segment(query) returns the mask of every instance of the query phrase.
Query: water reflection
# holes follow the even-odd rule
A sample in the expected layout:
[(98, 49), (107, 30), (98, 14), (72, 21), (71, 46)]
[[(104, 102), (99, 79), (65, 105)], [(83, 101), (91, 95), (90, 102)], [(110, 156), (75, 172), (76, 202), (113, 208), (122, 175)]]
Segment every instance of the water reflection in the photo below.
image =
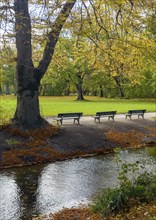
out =
[(28, 220), (32, 218), (30, 216), (37, 214), (36, 209), (36, 192), (38, 185), (38, 178), (44, 166), (45, 165), (40, 165), (38, 166), (33, 166), (14, 169), (14, 171), (16, 174), (16, 181), (21, 191), (20, 196), (21, 200), (22, 212), (22, 220)]
[(14, 175), (9, 176), (5, 175), (1, 175), (0, 178), (0, 220), (16, 220), (20, 219), (21, 213), (20, 196), (20, 191), (17, 185)]
[[(104, 155), (106, 156), (101, 156), (83, 159), (76, 159), (68, 161), (53, 163), (47, 165), (45, 164), (35, 166), (12, 169), (6, 171), (4, 170), (0, 172), (0, 220), (14, 220), (23, 219), (30, 220), (32, 215), (40, 213), (43, 214), (58, 210), (64, 207), (69, 207), (74, 206), (80, 203), (87, 203), (92, 199), (93, 195), (99, 192), (104, 188), (113, 186), (117, 184), (117, 176), (118, 176), (116, 163), (113, 161), (114, 157), (113, 155)], [(121, 159), (133, 164), (137, 160), (143, 163), (148, 171), (152, 171), (156, 173), (156, 158), (153, 153), (156, 149), (156, 147), (152, 148), (139, 150), (123, 151), (121, 153)]]
[(113, 180), (117, 174), (113, 169), (116, 165), (111, 161), (112, 157), (110, 156), (102, 160), (97, 158), (84, 159), (80, 159), (58, 163), (53, 164), (49, 164), (43, 171), (39, 179), (39, 185), (37, 191), (37, 207), (42, 213), (46, 213), (52, 211), (56, 211), (60, 209), (65, 206), (66, 207), (70, 207), (80, 203), (86, 203), (90, 200), (92, 195), (96, 192), (98, 192), (101, 188), (109, 186), (111, 183), (115, 184), (116, 180)]

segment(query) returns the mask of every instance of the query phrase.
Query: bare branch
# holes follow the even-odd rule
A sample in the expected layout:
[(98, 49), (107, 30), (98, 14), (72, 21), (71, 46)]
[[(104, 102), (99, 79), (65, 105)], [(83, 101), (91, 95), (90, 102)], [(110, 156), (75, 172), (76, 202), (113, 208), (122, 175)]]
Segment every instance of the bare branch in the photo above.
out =
[(43, 57), (38, 66), (35, 70), (36, 74), (36, 78), (39, 80), (42, 78), (46, 71), (50, 63), (54, 52), (55, 46), (57, 42), (61, 31), (63, 26), (69, 15), (76, 1), (77, 0), (68, 0), (64, 5), (61, 11), (55, 21), (52, 25), (51, 31), (49, 33), (47, 39), (47, 41), (44, 52)]

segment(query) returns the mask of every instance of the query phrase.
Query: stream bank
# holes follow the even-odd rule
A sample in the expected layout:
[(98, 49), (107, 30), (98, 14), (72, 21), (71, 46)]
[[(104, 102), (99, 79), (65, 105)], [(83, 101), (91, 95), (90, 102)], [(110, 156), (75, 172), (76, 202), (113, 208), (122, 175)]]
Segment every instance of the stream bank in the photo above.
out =
[[(34, 134), (30, 134), (27, 136), (23, 136), (18, 132), (3, 128), (0, 131), (0, 169), (5, 168), (22, 166), (59, 161), (79, 157), (102, 154), (112, 152), (114, 148), (118, 147), (125, 148), (138, 148), (143, 147), (149, 144), (154, 144), (156, 140), (156, 122), (154, 119), (155, 113), (145, 113), (145, 119), (134, 118), (133, 120), (125, 120), (125, 115), (116, 115), (115, 122), (104, 120), (100, 123), (94, 123), (93, 118), (91, 117), (81, 117), (80, 125), (74, 124), (71, 121), (64, 123), (63, 127), (58, 128), (50, 125), (47, 129), (40, 130)], [(46, 119), (51, 123), (53, 123), (53, 118), (51, 117)]]

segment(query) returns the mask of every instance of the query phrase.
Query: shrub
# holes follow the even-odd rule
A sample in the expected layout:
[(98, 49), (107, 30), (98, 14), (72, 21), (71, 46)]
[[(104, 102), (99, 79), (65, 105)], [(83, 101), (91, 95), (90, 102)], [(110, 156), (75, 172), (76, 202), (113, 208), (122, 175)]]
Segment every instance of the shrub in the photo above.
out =
[[(93, 202), (90, 208), (94, 211), (92, 212), (97, 212), (105, 216), (115, 213), (115, 214), (121, 211), (124, 211), (128, 209), (132, 203), (135, 204), (146, 203), (154, 201), (156, 201), (156, 175), (146, 172), (148, 171), (143, 172), (145, 173), (139, 174), (139, 166), (142, 167), (138, 161), (136, 163), (130, 164), (122, 163), (120, 167), (119, 178), (118, 176), (119, 182), (119, 186), (115, 188), (112, 189), (108, 188), (103, 191)], [(121, 159), (117, 159), (117, 164), (121, 163)], [(137, 176), (136, 174), (137, 171)]]
[(107, 216), (111, 214), (112, 213), (117, 213), (124, 208), (126, 208), (128, 204), (128, 201), (129, 197), (127, 195), (126, 191), (125, 191), (120, 188), (115, 188), (113, 189), (109, 188), (105, 190), (104, 190), (102, 194), (98, 196), (94, 202), (91, 207), (93, 211), (94, 212), (96, 213), (97, 212), (103, 215), (103, 216)]

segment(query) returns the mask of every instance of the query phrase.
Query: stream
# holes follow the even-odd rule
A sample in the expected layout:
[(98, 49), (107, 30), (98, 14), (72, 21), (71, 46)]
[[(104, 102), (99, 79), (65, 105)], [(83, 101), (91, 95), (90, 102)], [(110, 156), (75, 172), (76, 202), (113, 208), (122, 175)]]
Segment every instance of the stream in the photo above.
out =
[[(117, 165), (114, 161), (114, 154), (107, 154), (109, 155), (104, 155), (92, 157), (75, 159), (65, 161), (46, 164), (25, 167), (0, 170), (0, 220), (29, 220), (33, 215), (42, 214), (47, 214), (51, 212), (55, 212), (65, 207), (70, 207), (89, 203), (96, 194), (106, 187), (112, 187), (118, 185), (118, 180), (117, 178), (118, 174)], [(124, 161), (131, 163), (139, 161), (146, 166), (146, 170), (156, 173), (156, 147), (147, 147), (149, 148), (134, 150), (125, 150), (120, 152), (120, 158)]]

